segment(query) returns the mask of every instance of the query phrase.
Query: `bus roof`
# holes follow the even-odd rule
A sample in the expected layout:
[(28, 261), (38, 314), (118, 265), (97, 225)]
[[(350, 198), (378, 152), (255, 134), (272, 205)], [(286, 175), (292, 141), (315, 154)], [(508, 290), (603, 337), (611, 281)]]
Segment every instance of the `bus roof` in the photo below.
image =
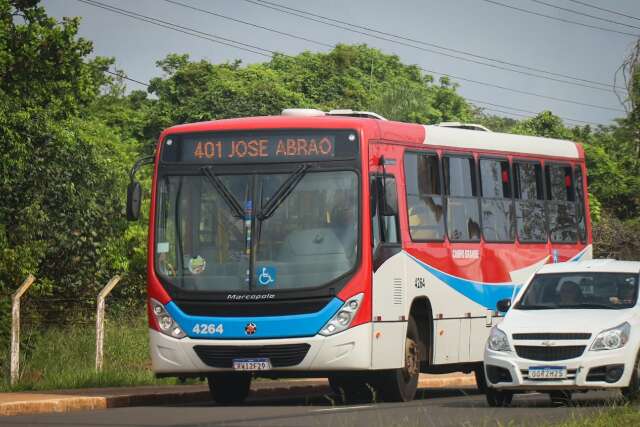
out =
[(581, 151), (576, 143), (565, 140), (492, 132), (488, 132), (428, 125), (426, 131), (425, 144), (448, 147), (463, 148), (498, 151), (556, 157), (572, 158), (576, 159), (581, 157)]
[(284, 116), (261, 116), (207, 121), (178, 125), (165, 129), (162, 133), (161, 138), (168, 134), (215, 131), (232, 131), (250, 129), (297, 129), (312, 128), (327, 129), (336, 128), (361, 130), (371, 139), (402, 142), (419, 145), (429, 145), (462, 149), (494, 151), (576, 159), (583, 157), (582, 151), (576, 143), (564, 140), (453, 128), (434, 125), (422, 125), (370, 118), (343, 116), (324, 116), (306, 117)]

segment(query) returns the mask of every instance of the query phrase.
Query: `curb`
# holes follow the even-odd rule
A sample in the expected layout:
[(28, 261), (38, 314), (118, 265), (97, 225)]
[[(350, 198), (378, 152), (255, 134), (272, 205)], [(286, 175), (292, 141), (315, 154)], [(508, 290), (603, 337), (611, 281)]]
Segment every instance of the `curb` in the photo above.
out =
[[(147, 391), (143, 388), (130, 388), (128, 393), (112, 389), (100, 395), (91, 396), (75, 394), (71, 391), (52, 393), (0, 393), (0, 416), (12, 416), (55, 412), (86, 411), (122, 407), (171, 404), (181, 404), (207, 402), (212, 401), (207, 386), (198, 385), (196, 386), (178, 386), (157, 390), (151, 389)], [(260, 399), (329, 394), (331, 390), (326, 380), (322, 379), (311, 379), (307, 380), (290, 381), (256, 382), (252, 388), (251, 397)], [(418, 387), (423, 388), (443, 388), (476, 387), (474, 375), (453, 375), (440, 378), (433, 376), (424, 376), (419, 380)]]

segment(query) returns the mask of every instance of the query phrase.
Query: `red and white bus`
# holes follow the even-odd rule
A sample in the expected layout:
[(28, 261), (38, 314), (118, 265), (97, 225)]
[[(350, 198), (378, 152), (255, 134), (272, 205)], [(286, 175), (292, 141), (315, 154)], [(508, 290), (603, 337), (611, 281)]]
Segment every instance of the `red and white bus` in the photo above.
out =
[[(241, 402), (247, 395), (252, 377), (324, 376), (348, 398), (360, 398), (366, 390), (376, 390), (378, 399), (406, 401), (414, 397), (420, 372), (480, 371), (484, 344), (491, 328), (499, 319), (495, 302), (513, 296), (519, 287), (541, 264), (591, 258), (591, 238), (583, 148), (569, 141), (496, 133), (472, 126), (426, 126), (388, 121), (375, 114), (349, 111), (285, 110), (281, 116), (230, 119), (173, 126), (162, 133), (156, 151), (150, 215), (148, 271), (148, 308), (153, 369), (158, 376), (207, 377), (215, 400), (224, 403)], [(132, 172), (128, 208), (130, 219), (138, 217), (140, 188), (133, 178), (140, 161)]]

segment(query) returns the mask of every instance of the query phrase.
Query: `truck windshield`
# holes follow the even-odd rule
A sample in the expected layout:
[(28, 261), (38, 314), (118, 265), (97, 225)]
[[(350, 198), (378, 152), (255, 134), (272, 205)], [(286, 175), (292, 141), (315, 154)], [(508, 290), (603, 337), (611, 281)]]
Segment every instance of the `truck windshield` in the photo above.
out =
[[(217, 292), (222, 291), (274, 290), (312, 288), (331, 282), (354, 268), (358, 251), (358, 193), (357, 174), (352, 171), (318, 171), (311, 168), (298, 176), (295, 185), (291, 185), (291, 176), (295, 177), (296, 169), (289, 174), (243, 174), (211, 175), (210, 171), (202, 170), (202, 175), (171, 175), (162, 177), (158, 184), (158, 210), (155, 255), (156, 271), (174, 286), (184, 290)], [(283, 198), (282, 188), (289, 190)]]
[(565, 273), (561, 274), (540, 274), (536, 276), (526, 289), (522, 297), (515, 308), (524, 310), (547, 309), (619, 309), (633, 307), (636, 303), (638, 295), (638, 275), (622, 273)]

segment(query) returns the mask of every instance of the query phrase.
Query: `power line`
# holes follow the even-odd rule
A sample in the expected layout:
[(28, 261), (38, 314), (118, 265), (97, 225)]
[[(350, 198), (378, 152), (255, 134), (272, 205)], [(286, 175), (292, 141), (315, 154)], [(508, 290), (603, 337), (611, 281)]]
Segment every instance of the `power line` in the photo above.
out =
[(289, 37), (305, 41), (319, 45), (325, 47), (332, 48), (335, 46), (330, 44), (318, 41), (278, 30), (253, 23), (235, 18), (223, 15), (212, 11), (203, 9), (193, 6), (176, 1), (172, 0), (163, 0), (168, 3), (169, 3), (211, 15), (257, 28), (258, 28), (272, 32)]
[[(488, 105), (492, 106), (525, 113), (533, 114), (533, 117), (538, 116), (539, 112), (512, 107), (506, 106), (485, 101), (478, 100), (470, 98), (464, 98), (468, 101), (472, 102), (472, 103)], [(601, 124), (593, 122), (575, 119), (560, 116), (556, 116), (566, 121), (576, 122), (581, 123), (588, 124), (596, 126), (601, 126)], [(489, 108), (481, 107), (487, 110), (492, 110)], [(514, 114), (513, 112), (509, 114)]]
[(146, 87), (149, 87), (150, 85), (141, 81), (131, 78), (123, 74), (117, 73), (118, 72), (113, 72), (109, 70), (105, 70), (105, 72), (111, 75), (133, 82)]
[(550, 7), (579, 15), (588, 17), (594, 19), (603, 21), (636, 29), (640, 29), (640, 27), (605, 18), (589, 14), (579, 11), (572, 9), (559, 6), (540, 0), (530, 0), (530, 1)]
[[(198, 31), (188, 27), (180, 26), (167, 21), (161, 21), (154, 18), (132, 12), (127, 10), (105, 5), (94, 0), (77, 0), (77, 1), (108, 10), (112, 12), (156, 25), (216, 43), (224, 44), (239, 49), (259, 54), (264, 56), (271, 57), (276, 53), (259, 47), (238, 42), (232, 39), (224, 38), (224, 40), (260, 49), (271, 54), (263, 53), (254, 51), (254, 50), (213, 39), (192, 33), (197, 32), (213, 37), (220, 37)], [(624, 110), (607, 107), (544, 95), (503, 86), (439, 72), (421, 67), (417, 67), (423, 71), (443, 76), (448, 76), (459, 80), (513, 92), (542, 98), (561, 102), (619, 112), (624, 112)], [(291, 58), (291, 56), (283, 53), (279, 54)], [(174, 28), (173, 26), (188, 30), (188, 31)], [(163, 24), (156, 23), (154, 20), (163, 22)]]
[(481, 0), (485, 2), (519, 11), (553, 20), (594, 29), (615, 33), (636, 38), (640, 36), (639, 34), (635, 34), (616, 30), (598, 26), (583, 23), (553, 16), (540, 13), (510, 5), (506, 4), (493, 0)]
[[(463, 61), (524, 75), (607, 92), (611, 92), (613, 87), (609, 84), (545, 70), (518, 64), (499, 59), (484, 56), (461, 50), (449, 48), (444, 46), (378, 30), (368, 27), (293, 8), (264, 0), (244, 0), (245, 2), (277, 11), (281, 13), (287, 14), (347, 31), (427, 52)], [(444, 50), (524, 69), (602, 86), (607, 87), (596, 87), (589, 84), (578, 83), (518, 70), (446, 53), (403, 42), (398, 40), (403, 40)], [(359, 31), (353, 28), (359, 28), (368, 32)], [(384, 35), (388, 37), (379, 36), (370, 32)], [(387, 37), (400, 39), (395, 40)], [(330, 22), (342, 24), (338, 25)], [(625, 89), (620, 87), (616, 89)]]
[[(224, 38), (189, 28), (180, 26), (166, 21), (162, 21), (158, 19), (149, 17), (130, 11), (122, 9), (92, 0), (76, 0), (82, 3), (103, 9), (125, 16), (154, 25), (199, 38), (223, 45), (232, 47), (266, 57), (272, 57), (273, 52), (257, 47), (254, 48), (272, 53), (268, 54), (237, 45), (252, 46), (229, 39)], [(209, 37), (207, 37), (198, 34), (203, 34)], [(231, 44), (236, 42), (238, 45)]]
[(626, 14), (622, 13), (609, 9), (590, 4), (579, 0), (568, 0), (568, 1), (588, 7), (607, 12), (613, 14), (640, 21), (640, 18)]

